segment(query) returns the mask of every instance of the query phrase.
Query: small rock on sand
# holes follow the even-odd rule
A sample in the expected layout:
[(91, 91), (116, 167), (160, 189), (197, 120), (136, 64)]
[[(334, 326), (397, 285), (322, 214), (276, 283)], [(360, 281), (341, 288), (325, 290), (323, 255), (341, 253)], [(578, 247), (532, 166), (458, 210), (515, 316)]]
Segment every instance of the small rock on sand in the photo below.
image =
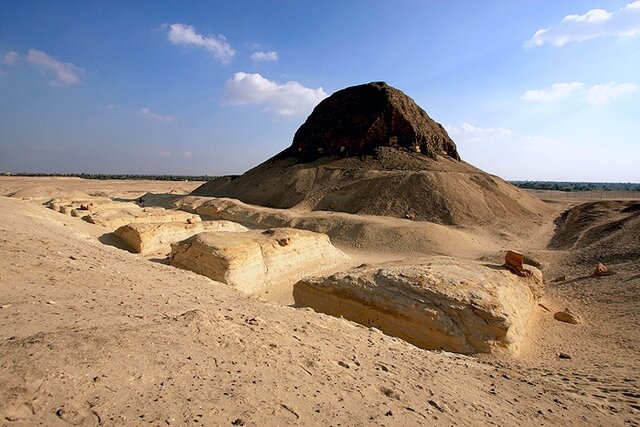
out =
[(566, 308), (562, 311), (556, 312), (554, 315), (554, 319), (563, 322), (573, 324), (579, 324), (583, 322), (581, 316), (575, 313), (568, 308)]
[(593, 272), (591, 276), (596, 277), (607, 276), (615, 274), (615, 272), (611, 271), (608, 270), (607, 266), (601, 263), (598, 263), (595, 267)]

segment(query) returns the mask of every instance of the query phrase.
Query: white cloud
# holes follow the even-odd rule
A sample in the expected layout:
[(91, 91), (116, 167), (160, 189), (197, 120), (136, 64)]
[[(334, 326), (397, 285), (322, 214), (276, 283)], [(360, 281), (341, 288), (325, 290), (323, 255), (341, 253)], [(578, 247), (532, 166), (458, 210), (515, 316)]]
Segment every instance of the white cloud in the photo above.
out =
[(250, 58), (255, 61), (257, 62), (268, 61), (275, 61), (279, 58), (277, 52), (273, 51), (263, 52), (265, 51), (256, 51), (251, 54)]
[(171, 151), (169, 150), (161, 150), (157, 152), (157, 155), (161, 157), (170, 157), (171, 155)]
[(511, 130), (500, 127), (489, 127), (483, 128), (474, 126), (468, 123), (463, 123), (460, 127), (448, 126), (445, 128), (450, 135), (466, 142), (475, 142), (486, 141), (504, 138), (511, 135)]
[(174, 116), (170, 116), (162, 115), (152, 112), (148, 107), (143, 107), (141, 108), (140, 108), (139, 112), (142, 116), (147, 118), (150, 119), (158, 121), (169, 122), (173, 121), (175, 118)]
[(4, 64), (11, 65), (15, 64), (18, 60), (19, 56), (17, 52), (13, 51), (10, 51), (3, 56), (3, 60)]
[(221, 35), (215, 36), (204, 36), (196, 33), (193, 26), (176, 23), (169, 26), (168, 38), (171, 43), (176, 45), (195, 46), (203, 48), (211, 53), (223, 63), (227, 63), (232, 59), (236, 52), (227, 41), (225, 37)]
[(184, 157), (189, 158), (193, 157), (193, 152), (189, 150), (183, 152)]
[(638, 86), (633, 83), (624, 83), (618, 84), (614, 82), (610, 82), (606, 84), (596, 84), (587, 88), (583, 82), (572, 82), (570, 83), (554, 83), (550, 88), (535, 90), (528, 90), (522, 95), (521, 99), (533, 102), (550, 102), (562, 100), (574, 94), (582, 98), (588, 103), (592, 105), (602, 105), (612, 98), (637, 90)]
[(601, 105), (607, 102), (611, 98), (627, 93), (632, 92), (638, 89), (638, 86), (632, 83), (627, 83), (617, 84), (614, 82), (610, 82), (602, 85), (595, 85), (589, 88), (586, 93), (586, 99), (589, 104), (594, 105)]
[(604, 21), (609, 19), (613, 15), (612, 13), (602, 9), (594, 9), (589, 11), (583, 15), (569, 15), (564, 18), (563, 21), (570, 21), (591, 23), (595, 23)]
[(266, 79), (259, 74), (236, 72), (233, 77), (226, 82), (227, 100), (228, 104), (235, 105), (260, 104), (265, 106), (265, 111), (285, 116), (289, 116), (307, 113), (323, 99), (328, 95), (321, 87), (314, 89), (305, 87), (296, 81), (292, 81), (282, 84)]
[(568, 15), (557, 24), (551, 27), (537, 30), (525, 46), (538, 46), (549, 44), (559, 47), (571, 42), (580, 42), (599, 37), (621, 37), (632, 36), (640, 33), (640, 0), (637, 0), (616, 11), (610, 12), (603, 9), (593, 9), (582, 15)]
[(584, 87), (584, 83), (575, 81), (576, 82), (564, 83), (554, 83), (550, 88), (535, 90), (528, 90), (522, 95), (521, 99), (528, 101), (539, 102), (547, 102), (556, 101), (568, 97), (572, 92), (581, 91)]
[(633, 2), (628, 4), (623, 8), (626, 10), (640, 10), (640, 0), (637, 0)]
[(29, 49), (27, 57), (27, 61), (31, 64), (36, 66), (44, 70), (51, 71), (54, 75), (54, 80), (51, 81), (52, 84), (79, 84), (84, 70), (69, 62), (61, 62), (51, 57), (46, 53), (42, 51), (34, 49)]

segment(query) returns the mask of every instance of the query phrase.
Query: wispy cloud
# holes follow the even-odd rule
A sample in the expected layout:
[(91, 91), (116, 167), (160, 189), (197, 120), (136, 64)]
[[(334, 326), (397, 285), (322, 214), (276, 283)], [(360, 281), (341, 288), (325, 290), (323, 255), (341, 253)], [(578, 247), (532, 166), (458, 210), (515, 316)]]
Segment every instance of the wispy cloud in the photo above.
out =
[(290, 116), (307, 113), (323, 99), (328, 96), (321, 86), (316, 89), (308, 88), (295, 81), (279, 84), (265, 78), (259, 74), (236, 72), (231, 79), (227, 80), (226, 85), (227, 96), (226, 100), (228, 104), (237, 105), (257, 104), (265, 106), (265, 111), (284, 116)]
[(176, 23), (169, 26), (168, 40), (174, 45), (193, 46), (202, 48), (213, 54), (219, 60), (224, 63), (228, 63), (234, 56), (236, 52), (227, 41), (225, 37), (221, 35), (215, 36), (206, 36), (196, 33), (194, 26)]
[(12, 65), (16, 63), (18, 61), (19, 57), (18, 53), (14, 51), (11, 51), (3, 55), (3, 63), (7, 65)]
[(587, 89), (586, 96), (587, 102), (593, 105), (601, 105), (605, 103), (610, 99), (624, 94), (632, 92), (638, 89), (638, 86), (632, 83), (627, 83), (617, 84), (614, 82), (610, 82), (602, 85), (595, 85)]
[(258, 62), (269, 61), (275, 61), (278, 59), (278, 55), (276, 51), (270, 51), (266, 52), (262, 51), (254, 51), (250, 56), (250, 58), (254, 61)]
[(548, 102), (555, 101), (566, 98), (573, 92), (580, 91), (584, 88), (584, 83), (576, 81), (575, 82), (565, 83), (555, 83), (548, 88), (542, 89), (528, 90), (522, 95), (521, 99), (528, 101), (539, 102)]
[(27, 56), (27, 62), (44, 70), (53, 73), (54, 79), (50, 82), (55, 85), (68, 84), (79, 84), (84, 70), (69, 62), (62, 62), (53, 58), (46, 53), (42, 51), (34, 49), (29, 49)]
[(631, 83), (621, 83), (611, 82), (604, 84), (598, 84), (588, 87), (583, 83), (578, 81), (569, 83), (555, 83), (549, 88), (525, 91), (521, 98), (523, 100), (533, 102), (549, 102), (560, 101), (571, 96), (577, 96), (586, 102), (591, 105), (603, 105), (611, 99), (638, 89), (638, 85)]
[(447, 132), (453, 137), (466, 142), (486, 142), (492, 140), (502, 139), (511, 135), (511, 130), (501, 127), (487, 127), (483, 128), (474, 126), (468, 123), (463, 123), (460, 127), (450, 126), (446, 127)]
[(189, 150), (187, 150), (183, 152), (183, 154), (185, 158), (189, 158), (193, 157), (193, 152)]
[(156, 153), (156, 154), (161, 157), (165, 157), (166, 158), (171, 156), (171, 151), (169, 150), (161, 150)]
[(139, 113), (144, 117), (152, 120), (159, 121), (167, 122), (171, 122), (176, 118), (173, 116), (163, 115), (152, 112), (148, 107), (144, 107), (140, 108)]
[(561, 47), (570, 42), (580, 42), (599, 37), (626, 37), (635, 35), (640, 33), (640, 0), (636, 0), (620, 9), (612, 12), (602, 9), (593, 9), (582, 15), (568, 15), (557, 24), (548, 28), (539, 29), (524, 46), (540, 46), (546, 44)]

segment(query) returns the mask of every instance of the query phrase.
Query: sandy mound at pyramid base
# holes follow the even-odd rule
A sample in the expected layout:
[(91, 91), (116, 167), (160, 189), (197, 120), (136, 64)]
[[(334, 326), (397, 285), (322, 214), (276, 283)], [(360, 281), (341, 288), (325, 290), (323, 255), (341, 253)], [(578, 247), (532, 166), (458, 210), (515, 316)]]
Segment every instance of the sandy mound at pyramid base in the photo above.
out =
[(448, 225), (480, 225), (510, 222), (532, 223), (548, 213), (549, 209), (542, 201), (513, 186), (466, 163), (441, 157), (436, 160), (398, 148), (380, 147), (370, 156), (343, 158), (323, 158), (311, 163), (298, 164), (294, 158), (277, 156), (239, 177), (225, 177), (208, 182), (194, 191), (193, 195), (235, 198), (246, 203), (268, 207), (291, 208), (301, 211), (328, 210), (352, 213), (408, 218)]

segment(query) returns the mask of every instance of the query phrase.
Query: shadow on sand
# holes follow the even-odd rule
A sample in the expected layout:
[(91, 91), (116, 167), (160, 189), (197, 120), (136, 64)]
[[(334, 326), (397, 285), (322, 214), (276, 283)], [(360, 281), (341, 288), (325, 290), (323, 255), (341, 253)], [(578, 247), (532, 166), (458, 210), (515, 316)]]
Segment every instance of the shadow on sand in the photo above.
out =
[(508, 270), (507, 268), (502, 265), (496, 264), (490, 264), (486, 263), (481, 265), (488, 267), (495, 270)]
[[(128, 248), (115, 234), (116, 233), (110, 232), (112, 233), (106, 233), (98, 237), (98, 242), (99, 241), (103, 244), (117, 248), (126, 251), (130, 253), (137, 254)], [(169, 265), (169, 256), (161, 257), (150, 258), (147, 260), (160, 264)]]
[(98, 241), (105, 245), (112, 246), (125, 251), (133, 253), (113, 232), (109, 232), (111, 233), (106, 233), (98, 237)]

